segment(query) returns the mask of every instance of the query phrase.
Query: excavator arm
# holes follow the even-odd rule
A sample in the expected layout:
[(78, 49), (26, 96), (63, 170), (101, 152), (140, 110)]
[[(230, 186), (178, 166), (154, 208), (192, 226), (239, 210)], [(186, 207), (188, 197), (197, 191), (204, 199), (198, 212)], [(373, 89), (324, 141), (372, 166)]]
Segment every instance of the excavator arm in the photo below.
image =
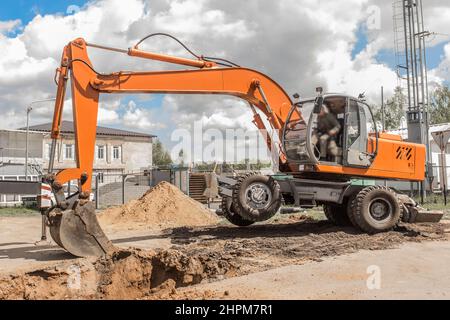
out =
[[(267, 118), (273, 129), (280, 133), (292, 105), (290, 98), (280, 85), (266, 75), (250, 69), (237, 67), (219, 67), (213, 62), (181, 58), (148, 52), (134, 48), (127, 50), (123, 50), (88, 44), (82, 39), (76, 39), (65, 47), (60, 67), (57, 71), (58, 89), (51, 136), (55, 142), (59, 137), (66, 87), (70, 74), (75, 137), (76, 145), (77, 167), (63, 170), (56, 174), (56, 181), (61, 185), (71, 180), (82, 180), (81, 191), (86, 192), (90, 191), (93, 166), (99, 96), (103, 93), (132, 93), (212, 94), (231, 95), (245, 100), (249, 103), (254, 115), (254, 122), (261, 131), (266, 130), (264, 123), (255, 108), (259, 109)], [(88, 56), (87, 51), (87, 46), (122, 52), (134, 57), (163, 61), (170, 63), (190, 66), (198, 69), (168, 71), (136, 72), (121, 71), (109, 74), (101, 74), (96, 72)], [(266, 138), (270, 150), (272, 146), (270, 137)], [(50, 163), (49, 171), (53, 170), (53, 156)], [(280, 148), (280, 160), (285, 161)], [(52, 144), (53, 155), (56, 143)]]
[[(253, 113), (255, 126), (264, 134), (269, 151), (276, 147), (280, 161), (285, 161), (281, 147), (273, 145), (263, 120), (256, 109), (260, 110), (266, 117), (274, 132), (281, 134), (284, 122), (293, 104), (284, 90), (273, 80), (260, 72), (235, 66), (221, 66), (217, 63), (203, 58), (189, 59), (143, 51), (136, 47), (125, 50), (106, 47), (88, 43), (80, 38), (69, 43), (64, 49), (60, 66), (57, 70), (55, 80), (58, 86), (51, 135), (53, 139), (49, 164), (49, 173), (45, 179), (50, 185), (55, 196), (56, 204), (47, 214), (51, 234), (56, 243), (76, 256), (97, 256), (111, 253), (115, 248), (103, 232), (95, 216), (95, 207), (89, 198), (92, 182), (98, 108), (100, 94), (111, 93), (133, 93), (211, 94), (230, 95), (247, 101)], [(109, 74), (101, 74), (95, 71), (86, 51), (89, 46), (99, 49), (110, 50), (136, 57), (192, 67), (184, 70), (141, 72), (129, 72), (121, 71)], [(70, 76), (75, 141), (76, 167), (62, 170), (53, 175), (57, 141), (60, 137), (63, 110), (67, 84)], [(73, 180), (79, 180), (79, 193), (66, 198), (63, 189), (64, 184)]]

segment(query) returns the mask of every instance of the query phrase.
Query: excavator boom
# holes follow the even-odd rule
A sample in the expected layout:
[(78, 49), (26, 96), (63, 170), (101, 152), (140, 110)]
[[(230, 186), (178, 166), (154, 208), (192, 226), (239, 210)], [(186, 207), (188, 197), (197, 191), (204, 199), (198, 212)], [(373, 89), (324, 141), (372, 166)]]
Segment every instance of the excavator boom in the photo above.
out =
[[(57, 210), (53, 209), (49, 215), (51, 235), (58, 244), (73, 254), (79, 256), (103, 255), (115, 249), (104, 233), (96, 220), (94, 207), (88, 200), (92, 182), (99, 96), (103, 93), (162, 93), (185, 94), (218, 94), (235, 96), (247, 101), (254, 115), (254, 122), (260, 131), (266, 132), (266, 127), (255, 107), (266, 116), (273, 129), (280, 134), (286, 117), (292, 105), (290, 98), (280, 85), (267, 76), (254, 70), (238, 67), (219, 67), (217, 63), (202, 59), (189, 59), (143, 51), (136, 47), (125, 50), (90, 44), (80, 38), (69, 43), (64, 49), (60, 66), (57, 70), (55, 78), (58, 85), (51, 136), (53, 140), (47, 180), (51, 186), (57, 202)], [(197, 69), (149, 72), (117, 72), (109, 74), (101, 74), (96, 72), (87, 54), (88, 46), (99, 49), (110, 50), (136, 57), (192, 67)], [(71, 87), (77, 167), (62, 170), (52, 175), (57, 140), (60, 135), (64, 102), (67, 84), (70, 78)], [(78, 180), (80, 193), (70, 199), (65, 199), (62, 186), (71, 180)], [(271, 138), (265, 133), (268, 149), (274, 148)], [(284, 157), (279, 146), (280, 161), (285, 161)]]
[[(132, 56), (192, 66), (200, 69), (148, 72), (118, 72), (105, 75), (96, 72), (89, 59), (87, 52), (88, 44), (82, 39), (76, 39), (65, 47), (60, 68), (57, 73), (59, 79), (57, 97), (55, 106), (52, 130), (52, 137), (55, 141), (59, 137), (66, 86), (70, 75), (72, 94), (72, 103), (76, 143), (77, 167), (60, 171), (55, 178), (61, 185), (71, 180), (79, 180), (81, 175), (85, 174), (84, 182), (81, 186), (81, 190), (86, 192), (91, 189), (91, 183), (97, 121), (97, 116), (99, 97), (101, 93), (161, 93), (184, 94), (217, 94), (234, 96), (245, 100), (265, 114), (272, 127), (280, 133), (292, 105), (292, 102), (286, 92), (273, 80), (260, 72), (249, 69), (237, 67), (220, 68), (211, 62), (195, 60), (145, 52), (137, 49), (129, 49), (128, 54)], [(262, 124), (257, 114), (254, 110), (255, 121)], [(98, 48), (107, 48), (102, 46), (93, 45)], [(51, 160), (49, 169), (53, 169)], [(266, 129), (259, 125), (261, 130)], [(268, 148), (272, 147), (269, 141)]]

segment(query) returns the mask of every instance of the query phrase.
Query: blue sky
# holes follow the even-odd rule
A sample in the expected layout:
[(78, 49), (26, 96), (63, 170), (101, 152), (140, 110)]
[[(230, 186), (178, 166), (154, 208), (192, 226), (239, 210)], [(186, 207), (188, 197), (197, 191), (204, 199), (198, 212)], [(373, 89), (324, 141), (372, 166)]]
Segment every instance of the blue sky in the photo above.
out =
[[(446, 44), (446, 42), (442, 42), (436, 45), (427, 47), (427, 65), (429, 69), (433, 69), (437, 67), (440, 63), (444, 54), (444, 47)], [(356, 32), (357, 40), (352, 51), (352, 58), (355, 58), (357, 54), (363, 51), (366, 47), (368, 43), (367, 34), (367, 30), (362, 23)], [(390, 68), (395, 69), (396, 65), (396, 60), (394, 50), (382, 49), (376, 56), (377, 61), (385, 64), (389, 66)]]
[(2, 0), (0, 3), (0, 20), (11, 20), (20, 19), (25, 26), (38, 13), (42, 15), (59, 13), (66, 14), (68, 8), (72, 5), (82, 6), (89, 1), (83, 0)]

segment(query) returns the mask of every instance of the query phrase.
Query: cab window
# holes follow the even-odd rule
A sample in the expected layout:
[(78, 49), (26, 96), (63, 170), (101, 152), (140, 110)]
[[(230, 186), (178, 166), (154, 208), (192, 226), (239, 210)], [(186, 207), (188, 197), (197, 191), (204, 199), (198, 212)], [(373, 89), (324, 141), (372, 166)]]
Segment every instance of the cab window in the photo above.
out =
[(349, 105), (347, 117), (347, 145), (349, 146), (353, 145), (360, 135), (360, 120), (359, 107), (357, 102), (353, 100), (351, 100)]
[(314, 107), (314, 101), (303, 102), (300, 106), (294, 106), (289, 118), (286, 123), (284, 131), (284, 147), (287, 157), (292, 161), (308, 163), (310, 162), (310, 158), (306, 145), (307, 147), (308, 122)]

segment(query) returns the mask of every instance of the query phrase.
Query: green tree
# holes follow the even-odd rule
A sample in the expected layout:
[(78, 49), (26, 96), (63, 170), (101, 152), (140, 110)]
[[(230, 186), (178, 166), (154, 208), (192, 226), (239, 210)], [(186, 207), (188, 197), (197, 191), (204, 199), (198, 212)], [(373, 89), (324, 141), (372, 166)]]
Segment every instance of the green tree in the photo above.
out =
[(184, 165), (184, 151), (185, 150), (181, 149), (178, 154), (178, 161), (180, 166), (183, 167)]
[(449, 87), (445, 86), (439, 86), (432, 92), (431, 96), (429, 109), (430, 123), (433, 124), (446, 123), (450, 122), (450, 92)]
[(169, 153), (167, 152), (161, 142), (157, 139), (155, 139), (152, 146), (152, 153), (153, 165), (158, 166), (167, 166), (172, 164), (172, 160)]
[[(391, 130), (400, 128), (401, 118), (406, 115), (403, 107), (406, 104), (407, 98), (403, 93), (402, 89), (400, 87), (396, 87), (394, 91), (394, 95), (389, 99), (387, 101), (385, 105), (385, 117), (384, 115), (385, 121), (385, 130)], [(374, 117), (376, 122), (382, 123), (382, 112), (381, 107), (377, 107), (371, 106), (374, 113)]]

